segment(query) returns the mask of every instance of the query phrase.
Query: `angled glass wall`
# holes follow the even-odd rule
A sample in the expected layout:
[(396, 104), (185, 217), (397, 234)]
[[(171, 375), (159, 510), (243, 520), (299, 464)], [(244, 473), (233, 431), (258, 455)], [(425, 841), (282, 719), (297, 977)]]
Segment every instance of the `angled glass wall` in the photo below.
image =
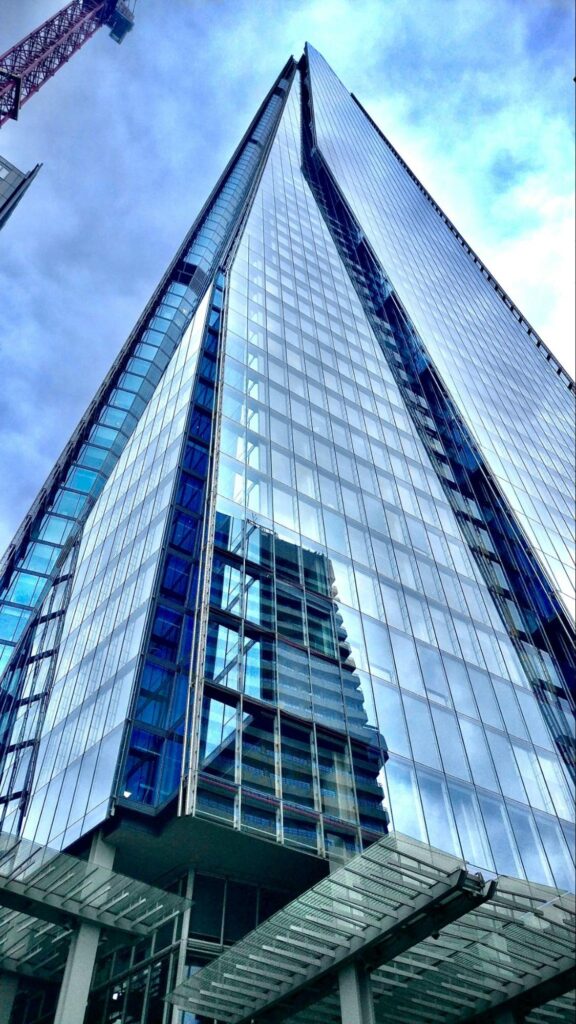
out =
[[(87, 517), (135, 427), (211, 281), (251, 193), (280, 112), (286, 86), (295, 66), (291, 58), (274, 84), (143, 313), (44, 484), (0, 564), (0, 676), (74, 540), (78, 538)], [(4, 694), (0, 683), (0, 714)]]
[[(30, 794), (49, 779), (55, 764), (38, 774), (38, 758), (43, 759), (47, 742), (43, 733), (68, 715), (67, 702), (82, 702), (91, 662), (83, 666), (77, 678), (61, 668), (74, 646), (74, 666), (85, 640), (90, 650), (99, 643), (102, 614), (108, 623), (114, 619), (114, 603), (92, 619), (93, 604), (82, 600), (73, 620), (66, 613), (71, 594), (78, 600), (78, 588), (108, 565), (111, 541), (98, 546), (98, 568), (83, 563), (97, 541), (97, 527), (110, 500), (115, 504), (117, 488), (105, 489), (123, 451), (142, 443), (137, 431), (151, 400), (183, 365), (173, 358), (184, 338), (186, 343), (187, 377), (194, 376), (198, 342), (197, 329), (190, 349), (191, 318), (212, 283), (218, 264), (230, 242), (256, 183), (284, 101), (286, 87), (296, 64), (291, 58), (275, 82), (86, 413), (55, 466), (3, 559), (0, 576), (0, 817), (6, 828), (20, 828)], [(86, 737), (79, 731), (74, 745), (59, 755), (57, 770), (76, 759)], [(123, 681), (124, 698), (118, 702), (118, 722), (127, 716), (135, 673)], [(170, 489), (175, 467), (163, 464), (166, 479), (149, 478), (146, 486)], [(139, 456), (147, 469), (153, 456), (159, 420), (154, 427), (150, 448)], [(110, 787), (116, 776), (115, 763), (122, 742), (107, 753), (112, 765), (107, 776)], [(93, 657), (93, 685), (99, 688), (98, 673), (102, 667), (98, 656)], [(116, 647), (128, 623), (115, 625)], [(157, 524), (160, 541), (165, 527), (166, 511)], [(111, 687), (117, 682), (116, 669), (107, 667)], [(55, 671), (56, 659), (64, 644), (69, 648)], [(28, 811), (34, 820), (44, 796)], [(137, 566), (141, 551), (135, 550), (129, 568)], [(41, 812), (43, 829), (50, 820), (49, 812)], [(127, 474), (120, 484), (120, 496), (131, 477)], [(105, 816), (108, 807), (105, 800), (96, 815)], [(82, 531), (88, 515), (91, 519), (86, 536)], [(147, 623), (143, 608), (140, 638)], [(150, 415), (161, 415), (155, 404)], [(51, 749), (61, 744), (55, 735)], [(122, 538), (115, 538), (114, 555)]]
[[(475, 865), (568, 885), (571, 806), (570, 784), (541, 711), (497, 609), (467, 544), (301, 169), (299, 84), (296, 80), (230, 274), (219, 442), (213, 576), (204, 701), (198, 713), (195, 811), (220, 799), (222, 817), (234, 822), (246, 802), (259, 803), (242, 773), (243, 707), (256, 699), (262, 706), (262, 749), (269, 750), (262, 787), (267, 793), (260, 829), (278, 835), (280, 785), (283, 763), (276, 730), (282, 731), (282, 710), (315, 722), (315, 747), (330, 715), (333, 728), (342, 712), (322, 698), (320, 720), (315, 716), (314, 687), (322, 687), (322, 672), (340, 627), (346, 634), (346, 662), (353, 665), (366, 727), (385, 739), (390, 758), (379, 772), (394, 828), (465, 855)], [(331, 820), (323, 801), (321, 761), (314, 750), (299, 807), (309, 807), (310, 824), (301, 841), (321, 851), (329, 847)], [(317, 581), (319, 565), (331, 581), (332, 624), (320, 635), (307, 601), (322, 603)], [(356, 782), (351, 759), (341, 776), (352, 789)], [(265, 713), (269, 702), (280, 706), (280, 725)], [(360, 844), (362, 822), (356, 809), (350, 819)], [(353, 732), (345, 715), (340, 721), (349, 745)], [(303, 818), (297, 802), (289, 798), (292, 812)]]
[[(150, 600), (187, 417), (207, 299), (203, 302), (90, 515), (78, 552), (76, 567), (61, 630), (61, 643), (53, 653), (49, 689), (39, 707), (28, 699), (26, 683), (18, 722), (22, 721), (22, 740), (32, 740), (31, 777), (22, 780), (20, 797), (25, 803), (24, 836), (41, 844), (66, 845), (106, 817), (142, 643), (147, 610)], [(37, 629), (25, 672), (35, 682), (37, 662), (46, 647), (41, 622)], [(14, 777), (6, 774), (4, 798), (16, 796)], [(14, 731), (10, 747), (16, 748)]]
[(454, 398), (555, 588), (574, 617), (574, 543), (573, 506), (574, 453), (571, 441), (574, 412), (573, 385), (507, 296), (449, 223), (394, 150), (347, 91), (319, 53), (308, 46), (317, 139), (321, 151), (406, 308), (448, 388)]
[[(561, 572), (565, 439), (558, 440), (570, 389), (522, 318), (319, 55), (309, 48), (299, 65), (288, 61), (150, 304), (18, 535), (7, 561), (5, 622), (15, 622), (0, 699), (0, 812), (3, 830), (64, 847), (106, 823), (122, 856), (194, 900), (187, 926), (159, 930), (152, 943), (101, 945), (89, 1011), (93, 1024), (168, 1024), (167, 990), (284, 904), (332, 859), (367, 847), (393, 830), (464, 858), (472, 867), (571, 889), (574, 876), (574, 800), (569, 768), (574, 717), (564, 681), (564, 577)], [(16, 1011), (29, 1024), (50, 1013), (33, 987), (21, 991)], [(528, 435), (520, 406), (525, 400), (541, 418)], [(503, 376), (518, 408), (502, 402)]]
[(135, 680), (135, 693), (126, 728), (125, 749), (116, 797), (119, 803), (155, 812), (178, 793), (182, 770), (184, 736), (187, 722), (189, 679), (196, 620), (199, 566), (202, 559), (207, 503), (210, 440), (213, 432), (213, 414), (223, 293), (223, 276), (219, 274), (207, 298), (208, 306), (199, 338), (194, 383), (186, 413), (184, 437), (173, 482), (170, 506), (164, 527), (164, 539), (141, 652), (142, 656)]
[[(383, 298), (382, 334), (375, 332), (373, 276), (364, 287), (347, 250), (345, 212), (329, 214), (306, 169), (307, 106), (292, 63), (247, 136), (250, 157), (238, 164), (240, 205), (224, 189), (222, 203), (232, 202), (216, 245), (208, 252), (211, 229), (181, 253), (206, 301), (176, 349), (96, 502), (62, 576), (63, 606), (42, 605), (40, 620), (22, 647), (7, 692), (11, 697), (3, 791), (7, 814), (25, 813), (25, 834), (40, 841), (68, 843), (107, 817), (113, 792), (116, 806), (155, 815), (179, 794), (178, 810), (325, 857), (338, 849), (358, 850), (391, 827), (460, 855), (477, 867), (569, 886), (573, 813), (570, 780), (502, 607), (480, 566), (471, 525), (474, 510), (445, 455), (450, 438), (433, 435), (435, 411), (417, 373), (400, 356), (401, 333), (424, 329), (415, 309), (396, 322), (387, 298), (412, 294), (398, 273)], [(315, 132), (359, 236), (374, 230), (375, 211), (363, 207), (326, 141), (338, 83), (311, 51), (311, 98)], [(371, 193), (381, 139), (349, 96), (337, 137), (357, 114), (377, 148), (366, 166), (366, 194)], [(468, 363), (469, 388), (481, 388), (483, 368)], [(28, 678), (42, 701), (14, 698)], [(519, 321), (513, 320), (534, 359), (543, 359)], [(446, 393), (458, 405), (464, 395), (456, 385)], [(480, 274), (486, 293), (501, 303), (491, 283)], [(490, 539), (480, 520), (475, 537)], [(444, 254), (444, 233), (434, 242)]]

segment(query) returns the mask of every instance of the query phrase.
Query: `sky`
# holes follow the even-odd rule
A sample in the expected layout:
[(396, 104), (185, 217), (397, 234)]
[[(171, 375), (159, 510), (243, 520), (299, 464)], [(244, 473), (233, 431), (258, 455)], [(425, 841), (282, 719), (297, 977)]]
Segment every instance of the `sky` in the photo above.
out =
[[(119, 47), (103, 29), (22, 108), (19, 120), (0, 129), (0, 153), (24, 171), (42, 162), (40, 173), (0, 235), (0, 552), (5, 548), (263, 98), (291, 53), (299, 57), (306, 39), (320, 50), (349, 90), (355, 94), (562, 363), (574, 373), (573, 0), (138, 0), (134, 30)], [(0, 54), (58, 9), (60, 0), (0, 0)]]

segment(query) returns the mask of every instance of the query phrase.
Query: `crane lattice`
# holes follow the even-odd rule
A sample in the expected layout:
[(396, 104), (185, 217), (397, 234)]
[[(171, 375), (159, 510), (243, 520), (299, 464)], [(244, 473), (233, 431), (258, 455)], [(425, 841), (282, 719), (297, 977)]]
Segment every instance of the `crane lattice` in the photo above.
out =
[(133, 15), (128, 5), (120, 0), (73, 0), (0, 57), (0, 126), (10, 119), (17, 119), (21, 106), (65, 63), (69, 60), (98, 29), (105, 25), (111, 27), (110, 35), (119, 43), (133, 26)]

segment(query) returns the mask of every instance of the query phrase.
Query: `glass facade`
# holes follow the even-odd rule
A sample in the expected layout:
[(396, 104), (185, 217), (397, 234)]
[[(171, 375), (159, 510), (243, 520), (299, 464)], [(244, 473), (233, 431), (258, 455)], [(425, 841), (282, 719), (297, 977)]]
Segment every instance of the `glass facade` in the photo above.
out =
[[(239, 837), (322, 858), (359, 851), (392, 829), (459, 856), (476, 868), (562, 888), (574, 887), (573, 710), (568, 667), (568, 422), (571, 387), (526, 323), (322, 58), (309, 46), (299, 65), (287, 63), (172, 269), (164, 303), (182, 314), (177, 337), (114, 460), (105, 462), (122, 403), (108, 402), (110, 420), (86, 421), (85, 461), (62, 462), (40, 530), (70, 522), (68, 534), (22, 535), (22, 559), (41, 557), (47, 543), (59, 547), (53, 564), (22, 561), (16, 571), (43, 576), (22, 592), (28, 625), (14, 638), (3, 682), (2, 827), (51, 845), (68, 845), (115, 815), (166, 821), (178, 814), (201, 825), (222, 825)], [(195, 901), (185, 959), (173, 935), (138, 959), (119, 950), (99, 966), (90, 1021), (160, 1021), (148, 1009), (177, 970), (195, 971), (217, 947), (234, 941), (282, 901), (273, 887), (214, 869), (208, 851), (180, 879)], [(163, 341), (151, 322), (118, 386), (136, 397)], [(91, 493), (87, 519), (69, 502)]]
[(312, 47), (308, 47), (318, 144), (351, 207), (398, 292), (441, 375), (478, 442), (509, 503), (548, 574), (554, 588), (574, 616), (574, 540), (573, 507), (574, 452), (572, 443), (573, 401), (568, 377), (537, 343), (532, 330), (502, 290), (465, 247), (384, 137), (378, 132), (323, 59)]
[[(26, 788), (32, 796), (27, 805), (23, 836), (42, 844), (66, 845), (106, 815), (130, 699), (175, 471), (181, 446), (205, 312), (204, 302), (134, 432), (89, 519), (77, 552), (74, 575), (60, 625), (58, 646), (44, 636), (48, 629), (38, 626), (28, 659), (22, 668), (23, 697), (12, 739), (13, 759), (7, 758), (4, 792), (14, 798), (26, 785), (27, 770), (33, 773)], [(50, 680), (48, 692), (38, 680), (38, 662)], [(17, 769), (22, 785), (14, 783)]]
[[(243, 760), (244, 708), (256, 700), (277, 705), (281, 715), (261, 713), (259, 736), (265, 764), (258, 779), (266, 800), (261, 829), (279, 834), (275, 799), (296, 816), (306, 806), (309, 823), (301, 841), (323, 848), (313, 814), (319, 812), (324, 829), (331, 816), (323, 789), (323, 765), (337, 763), (323, 748), (325, 726), (343, 727), (350, 745), (367, 730), (384, 739), (391, 756), (377, 777), (387, 788), (387, 806), (395, 828), (464, 855), (478, 865), (551, 882), (557, 871), (568, 882), (569, 782), (521, 664), (427, 454), (302, 171), (299, 84), (296, 80), (229, 276), (217, 461), (214, 535), (204, 692), (198, 727), (196, 809), (201, 809), (221, 784), (219, 813), (233, 821), (246, 802), (258, 803), (253, 776)], [(315, 724), (311, 759), (307, 737), (298, 804), (283, 788), (283, 714), (289, 712)], [(350, 748), (345, 771), (331, 770), (330, 797), (345, 808), (349, 788), (350, 824), (372, 828), (378, 816), (353, 769), (354, 753)], [(334, 655), (339, 630), (346, 637), (339, 670)], [(543, 839), (544, 820), (554, 828), (555, 852)], [(357, 714), (355, 727), (347, 719), (350, 703)]]
[[(88, 409), (54, 467), (0, 564), (0, 674), (7, 664), (43, 596), (58, 573), (70, 545), (77, 539), (89, 514), (165, 370), (210, 283), (248, 199), (281, 108), (286, 73), (293, 62), (288, 62), (200, 213)], [(5, 706), (0, 692), (0, 714)]]

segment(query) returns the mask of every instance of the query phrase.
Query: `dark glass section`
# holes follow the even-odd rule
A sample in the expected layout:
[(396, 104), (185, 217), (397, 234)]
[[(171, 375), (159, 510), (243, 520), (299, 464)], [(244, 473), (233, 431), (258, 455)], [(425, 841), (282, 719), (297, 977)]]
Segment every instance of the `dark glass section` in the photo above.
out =
[(222, 935), (222, 922), (224, 906), (225, 886), (224, 879), (197, 874), (195, 878), (194, 891), (194, 901), (190, 921), (190, 935), (203, 940), (220, 942)]

